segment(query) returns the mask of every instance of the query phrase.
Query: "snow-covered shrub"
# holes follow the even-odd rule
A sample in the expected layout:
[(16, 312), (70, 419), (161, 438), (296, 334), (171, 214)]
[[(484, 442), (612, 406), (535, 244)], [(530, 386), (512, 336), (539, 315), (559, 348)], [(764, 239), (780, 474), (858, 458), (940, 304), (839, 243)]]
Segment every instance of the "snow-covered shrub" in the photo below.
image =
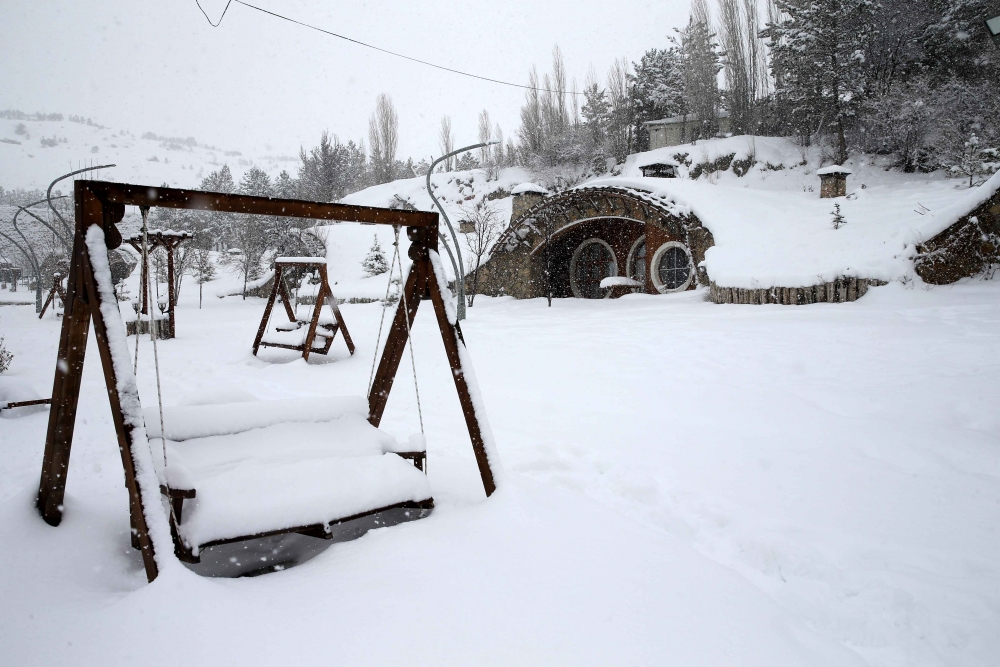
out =
[(388, 261), (380, 245), (377, 235), (374, 235), (373, 243), (366, 257), (362, 262), (362, 267), (367, 275), (372, 276), (380, 275), (388, 271), (389, 268)]
[(13, 354), (6, 349), (4, 337), (0, 336), (0, 374), (7, 371), (13, 359)]
[(846, 224), (846, 220), (842, 215), (839, 203), (835, 203), (834, 208), (832, 212), (832, 225), (835, 230)]

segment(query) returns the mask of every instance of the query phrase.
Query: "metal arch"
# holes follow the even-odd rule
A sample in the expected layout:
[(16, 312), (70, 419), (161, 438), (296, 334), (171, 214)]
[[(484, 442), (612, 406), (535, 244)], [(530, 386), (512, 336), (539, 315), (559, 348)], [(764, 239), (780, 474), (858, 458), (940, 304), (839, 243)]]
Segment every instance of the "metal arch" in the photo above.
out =
[(458, 296), (457, 320), (461, 321), (466, 318), (465, 278), (464, 264), (456, 232), (444, 208), (434, 194), (431, 185), (431, 176), (434, 170), (439, 163), (449, 158), (465, 152), (496, 144), (500, 142), (487, 142), (464, 147), (441, 156), (432, 162), (426, 174), (426, 189), (434, 204), (439, 210), (447, 225), (454, 243), (457, 256), (457, 263), (446, 243), (445, 248), (452, 262), (456, 277), (456, 285)]

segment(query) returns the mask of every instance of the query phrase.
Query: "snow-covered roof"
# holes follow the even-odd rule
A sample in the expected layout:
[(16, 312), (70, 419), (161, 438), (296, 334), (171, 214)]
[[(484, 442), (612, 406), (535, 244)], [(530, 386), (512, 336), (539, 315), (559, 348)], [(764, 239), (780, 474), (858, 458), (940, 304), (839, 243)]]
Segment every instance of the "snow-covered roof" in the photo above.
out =
[[(595, 180), (577, 187), (615, 187), (640, 192), (676, 214), (693, 213), (714, 236), (715, 245), (707, 251), (704, 265), (711, 279), (721, 286), (746, 288), (803, 287), (828, 282), (844, 276), (890, 281), (913, 274), (914, 247), (940, 233), (1000, 191), (1000, 172), (980, 187), (958, 193), (949, 189), (929, 190), (919, 182), (904, 186), (876, 186), (855, 190), (849, 198), (821, 199), (814, 193), (778, 192), (720, 185), (694, 180), (615, 177)], [(847, 224), (835, 230), (831, 223), (835, 203)]]
[(511, 191), (511, 195), (519, 195), (529, 193), (549, 194), (548, 190), (537, 184), (530, 182), (525, 182), (514, 187)]
[(849, 175), (853, 173), (849, 168), (839, 165), (832, 165), (817, 170), (816, 174), (820, 176), (835, 174), (840, 174)]
[[(661, 119), (643, 122), (643, 125), (657, 125), (676, 124), (686, 122), (693, 122), (699, 119), (692, 115), (680, 115)], [(718, 113), (718, 118), (728, 118), (731, 114), (727, 111), (723, 110)]]

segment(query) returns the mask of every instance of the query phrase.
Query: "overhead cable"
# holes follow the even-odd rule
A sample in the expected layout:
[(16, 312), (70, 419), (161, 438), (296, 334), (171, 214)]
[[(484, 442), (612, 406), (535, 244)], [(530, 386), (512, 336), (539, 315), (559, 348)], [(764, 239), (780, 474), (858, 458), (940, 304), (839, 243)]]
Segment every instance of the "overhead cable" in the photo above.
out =
[(582, 95), (583, 93), (572, 91), (562, 91), (519, 84), (467, 72), (448, 67), (396, 52), (377, 46), (294, 19), (240, 0), (229, 0), (218, 21), (213, 22), (202, 7), (199, 0), (194, 0), (210, 25), (214, 28), (219, 27), (231, 4), (235, 2), (246, 7), (271, 16), (312, 30), (399, 58), (455, 74), (502, 85), (541, 92), (568, 95)]

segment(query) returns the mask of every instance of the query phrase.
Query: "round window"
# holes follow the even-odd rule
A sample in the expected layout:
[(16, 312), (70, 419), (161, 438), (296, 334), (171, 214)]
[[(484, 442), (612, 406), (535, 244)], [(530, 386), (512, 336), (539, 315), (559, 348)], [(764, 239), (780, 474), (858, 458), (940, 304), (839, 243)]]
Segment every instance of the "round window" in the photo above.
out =
[(584, 298), (601, 298), (607, 295), (600, 285), (602, 279), (617, 275), (617, 264), (611, 247), (605, 242), (599, 239), (590, 239), (581, 244), (574, 253), (570, 266), (571, 288), (574, 296)]
[(663, 293), (683, 290), (689, 286), (693, 274), (692, 267), (693, 263), (689, 251), (683, 244), (676, 242), (668, 242), (658, 248), (651, 263), (653, 283), (659, 292)]
[(646, 241), (644, 235), (634, 243), (630, 252), (628, 264), (628, 277), (629, 277), (645, 285), (646, 281)]

